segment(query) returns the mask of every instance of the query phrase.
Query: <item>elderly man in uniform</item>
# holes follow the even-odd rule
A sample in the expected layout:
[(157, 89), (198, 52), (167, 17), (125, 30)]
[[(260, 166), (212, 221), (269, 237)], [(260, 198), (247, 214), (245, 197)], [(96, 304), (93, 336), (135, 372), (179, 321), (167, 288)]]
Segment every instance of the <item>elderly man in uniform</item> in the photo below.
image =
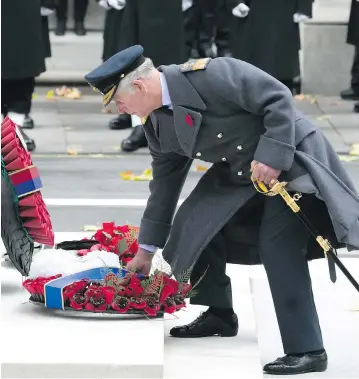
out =
[[(192, 269), (191, 282), (201, 280), (198, 286), (199, 292), (193, 299), (193, 303), (209, 306), (208, 310), (189, 325), (173, 328), (170, 335), (180, 338), (216, 336), (230, 337), (238, 334), (238, 319), (233, 309), (230, 278), (225, 273), (226, 263), (263, 264), (266, 270), (272, 294), (283, 344), (285, 356), (265, 365), (264, 372), (271, 374), (292, 374), (326, 371), (327, 359), (313, 296), (307, 259), (323, 257), (323, 252), (309, 233), (280, 197), (268, 197), (256, 192), (251, 179), (258, 179), (268, 184), (277, 179), (288, 182), (288, 190), (303, 192), (300, 204), (303, 210), (316, 215), (316, 227), (337, 247), (346, 245), (350, 249), (359, 248), (359, 199), (333, 148), (319, 130), (295, 109), (292, 96), (287, 87), (273, 77), (248, 63), (232, 58), (208, 58), (179, 65), (160, 66), (157, 70), (150, 60), (144, 58), (142, 46), (134, 46), (117, 54), (86, 76), (88, 83), (103, 93), (105, 105), (114, 99), (120, 112), (137, 115), (143, 118), (143, 124), (153, 161), (153, 179), (150, 183), (150, 195), (141, 223), (139, 239), (140, 250), (128, 267), (144, 274), (149, 272), (155, 248), (164, 248), (163, 256), (171, 266), (174, 275), (182, 274), (184, 270)], [(196, 157), (213, 164), (180, 208), (172, 221), (182, 187), (192, 162)]]

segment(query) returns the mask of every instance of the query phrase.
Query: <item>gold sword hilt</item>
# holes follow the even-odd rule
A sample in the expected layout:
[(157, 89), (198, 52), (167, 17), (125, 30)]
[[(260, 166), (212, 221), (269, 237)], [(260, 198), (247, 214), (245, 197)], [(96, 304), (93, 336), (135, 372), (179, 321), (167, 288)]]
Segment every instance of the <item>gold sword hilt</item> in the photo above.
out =
[(255, 188), (258, 192), (263, 194), (267, 196), (275, 196), (279, 194), (284, 200), (289, 207), (290, 207), (292, 211), (296, 213), (300, 211), (300, 207), (298, 206), (297, 201), (303, 196), (299, 193), (297, 193), (292, 197), (284, 187), (289, 183), (285, 182), (280, 182), (277, 180), (272, 180), (269, 186), (258, 180), (254, 178), (252, 173), (251, 179)]

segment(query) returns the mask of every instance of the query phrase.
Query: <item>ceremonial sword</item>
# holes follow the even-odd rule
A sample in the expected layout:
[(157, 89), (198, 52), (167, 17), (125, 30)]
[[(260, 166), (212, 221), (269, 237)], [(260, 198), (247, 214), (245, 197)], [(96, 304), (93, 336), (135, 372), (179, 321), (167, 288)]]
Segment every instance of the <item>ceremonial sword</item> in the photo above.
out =
[(359, 293), (359, 284), (347, 269), (338, 257), (336, 251), (332, 246), (328, 240), (321, 236), (313, 225), (302, 211), (297, 203), (302, 196), (303, 195), (297, 192), (292, 197), (285, 188), (288, 183), (275, 180), (272, 181), (269, 188), (262, 182), (255, 179), (254, 180), (253, 173), (251, 179), (254, 186), (258, 192), (268, 196), (275, 196), (279, 194), (290, 208), (298, 217), (307, 228), (323, 250), (325, 256), (328, 260), (332, 259), (346, 277)]

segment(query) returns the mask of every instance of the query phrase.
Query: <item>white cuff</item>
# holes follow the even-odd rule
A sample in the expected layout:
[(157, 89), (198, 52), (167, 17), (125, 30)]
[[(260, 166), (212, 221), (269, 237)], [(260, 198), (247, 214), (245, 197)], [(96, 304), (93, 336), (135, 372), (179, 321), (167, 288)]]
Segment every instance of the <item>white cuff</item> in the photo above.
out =
[(246, 4), (242, 3), (241, 3), (236, 6), (236, 7), (232, 9), (232, 14), (236, 17), (243, 18), (247, 17), (250, 10), (250, 9)]
[(293, 16), (293, 19), (294, 23), (297, 23), (308, 20), (309, 18), (308, 16), (303, 14), (297, 13), (296, 12)]
[(126, 0), (107, 0), (110, 7), (115, 9), (117, 10), (121, 10), (125, 7), (126, 3)]
[(41, 16), (48, 16), (54, 13), (54, 10), (48, 8), (42, 7), (40, 9)]
[(182, 11), (184, 12), (190, 8), (191, 8), (193, 4), (193, 0), (182, 0)]
[(157, 252), (158, 247), (152, 245), (140, 244), (139, 243), (139, 247), (142, 249), (146, 250), (148, 252), (153, 254)]

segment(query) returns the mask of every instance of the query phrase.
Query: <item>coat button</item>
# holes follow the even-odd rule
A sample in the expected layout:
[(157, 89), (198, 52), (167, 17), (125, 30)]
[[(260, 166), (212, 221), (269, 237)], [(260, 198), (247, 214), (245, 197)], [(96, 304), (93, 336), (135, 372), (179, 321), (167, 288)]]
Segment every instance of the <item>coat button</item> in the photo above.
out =
[(200, 151), (199, 153), (198, 151), (196, 154), (197, 157), (200, 157), (201, 155)]
[(224, 157), (220, 159), (223, 161), (227, 161), (228, 160)]
[(219, 138), (219, 139), (223, 137), (223, 133), (219, 133), (218, 135), (217, 133), (217, 138)]
[(238, 176), (240, 176), (244, 173), (241, 171), (240, 171), (238, 172)]
[(237, 150), (241, 151), (243, 148), (243, 146), (242, 145), (238, 145), (237, 148)]

